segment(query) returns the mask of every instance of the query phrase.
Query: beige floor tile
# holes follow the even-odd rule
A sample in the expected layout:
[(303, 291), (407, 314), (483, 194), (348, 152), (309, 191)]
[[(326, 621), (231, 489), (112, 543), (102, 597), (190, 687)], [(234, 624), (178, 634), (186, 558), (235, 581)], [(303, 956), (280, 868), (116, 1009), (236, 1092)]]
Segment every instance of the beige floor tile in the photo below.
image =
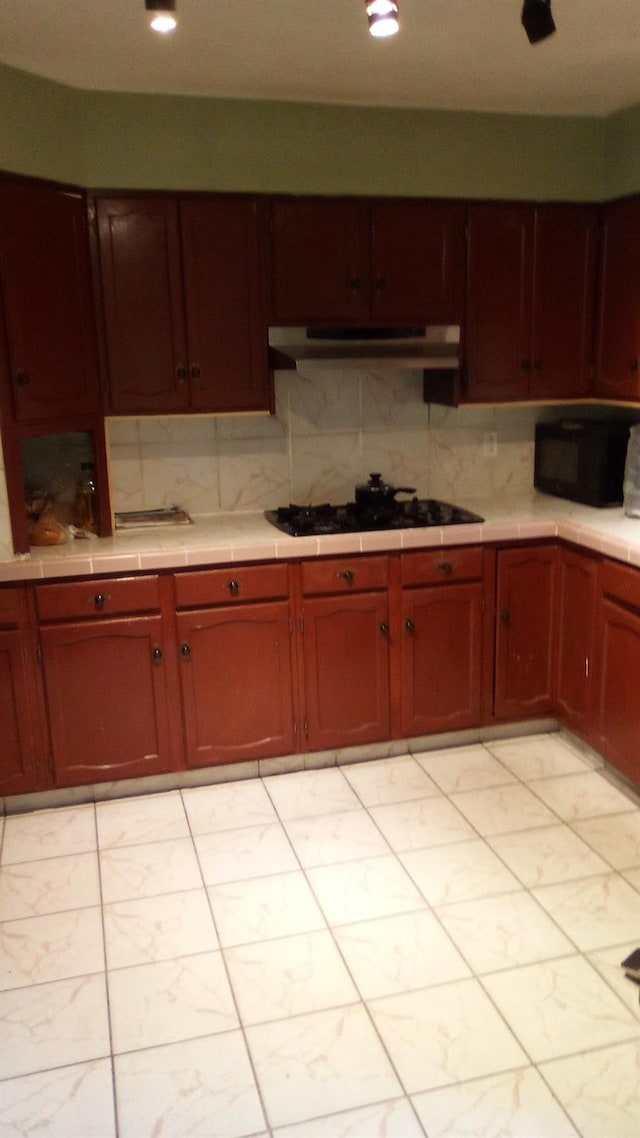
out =
[(638, 1089), (640, 1085), (640, 1042), (635, 1041), (541, 1064), (541, 1073), (582, 1134), (584, 1138), (637, 1138), (640, 1121)]
[(290, 1019), (247, 1028), (247, 1039), (270, 1124), (275, 1127), (302, 1122), (306, 1119), (371, 1104), (401, 1094), (400, 1086), (378, 1037), (362, 1005), (351, 1005), (340, 1009), (323, 1011)]
[(50, 1138), (115, 1138), (116, 1132), (115, 1124), (111, 1060), (105, 1058), (32, 1074), (3, 1082), (0, 1097), (0, 1131), (5, 1138), (21, 1138), (28, 1136), (46, 1135)]
[(500, 1015), (476, 980), (468, 979), (425, 990), (371, 1001), (369, 1005), (374, 1022), (404, 1085), (409, 1094), (527, 1065), (527, 1057)]
[(578, 1133), (539, 1074), (530, 1066), (521, 1069), (458, 1084), (454, 1086), (415, 1095), (412, 1100), (429, 1138), (542, 1138), (578, 1138)]
[(286, 938), (225, 949), (225, 956), (233, 989), (243, 1023), (256, 1024), (356, 1002), (359, 996), (329, 931), (317, 931)]
[(265, 1122), (241, 1031), (233, 1031), (200, 1039), (195, 1039), (116, 1056), (114, 1061), (120, 1138), (141, 1138), (148, 1135), (189, 1136), (189, 1138), (238, 1138), (264, 1130)]

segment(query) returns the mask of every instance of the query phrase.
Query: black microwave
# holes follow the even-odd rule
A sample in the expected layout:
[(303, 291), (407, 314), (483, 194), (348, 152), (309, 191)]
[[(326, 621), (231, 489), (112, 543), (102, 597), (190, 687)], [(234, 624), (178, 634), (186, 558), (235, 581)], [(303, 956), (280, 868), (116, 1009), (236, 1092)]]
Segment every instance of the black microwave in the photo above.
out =
[(623, 484), (627, 445), (629, 438), (629, 423), (566, 419), (553, 423), (536, 424), (535, 439), (534, 486), (543, 492), (596, 507), (620, 505), (623, 501)]

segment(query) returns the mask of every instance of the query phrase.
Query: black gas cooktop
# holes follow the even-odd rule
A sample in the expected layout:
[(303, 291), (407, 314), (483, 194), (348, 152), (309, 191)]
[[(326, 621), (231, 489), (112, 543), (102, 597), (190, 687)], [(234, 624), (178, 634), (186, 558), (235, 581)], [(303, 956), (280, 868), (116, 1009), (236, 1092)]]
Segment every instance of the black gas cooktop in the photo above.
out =
[(368, 531), (393, 530), (478, 523), (482, 523), (485, 519), (469, 511), (439, 500), (414, 498), (408, 501), (394, 501), (390, 508), (365, 510), (357, 509), (354, 502), (339, 505), (325, 504), (314, 506), (301, 506), (293, 504), (265, 512), (265, 518), (280, 530), (292, 536), (318, 536)]

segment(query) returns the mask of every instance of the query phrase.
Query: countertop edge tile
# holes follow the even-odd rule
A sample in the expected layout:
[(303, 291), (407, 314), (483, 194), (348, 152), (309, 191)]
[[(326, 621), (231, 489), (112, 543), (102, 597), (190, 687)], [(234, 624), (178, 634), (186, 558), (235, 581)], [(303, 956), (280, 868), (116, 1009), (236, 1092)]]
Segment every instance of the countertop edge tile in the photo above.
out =
[(495, 497), (461, 501), (462, 505), (483, 517), (486, 521), (458, 526), (294, 538), (274, 530), (261, 511), (195, 516), (193, 526), (129, 532), (93, 542), (91, 550), (80, 554), (73, 545), (35, 549), (28, 555), (0, 561), (0, 583), (144, 570), (194, 567), (246, 561), (303, 560), (311, 557), (440, 547), (506, 541), (523, 541), (556, 537), (640, 568), (640, 520), (625, 516), (621, 508), (599, 510), (534, 492), (521, 497)]

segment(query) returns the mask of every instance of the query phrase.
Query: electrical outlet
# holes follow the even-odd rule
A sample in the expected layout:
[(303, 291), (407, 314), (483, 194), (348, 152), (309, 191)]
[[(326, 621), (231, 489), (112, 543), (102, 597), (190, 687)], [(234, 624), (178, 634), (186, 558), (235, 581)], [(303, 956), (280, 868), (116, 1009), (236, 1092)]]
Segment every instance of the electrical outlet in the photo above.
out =
[(497, 455), (497, 447), (498, 443), (496, 431), (484, 432), (483, 448), (485, 457), (490, 458), (495, 458)]

